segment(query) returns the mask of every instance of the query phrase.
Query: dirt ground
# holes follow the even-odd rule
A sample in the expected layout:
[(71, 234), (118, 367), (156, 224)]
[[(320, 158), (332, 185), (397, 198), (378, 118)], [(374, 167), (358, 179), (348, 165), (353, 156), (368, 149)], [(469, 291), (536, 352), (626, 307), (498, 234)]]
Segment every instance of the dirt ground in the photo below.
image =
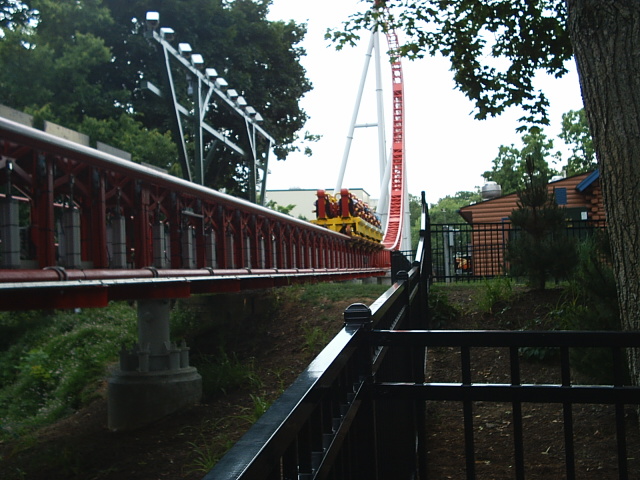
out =
[[(103, 398), (73, 415), (28, 437), (0, 443), (0, 477), (4, 479), (92, 479), (111, 480), (200, 479), (215, 460), (247, 430), (257, 393), (246, 389), (206, 399), (199, 405), (164, 419), (146, 428), (131, 432), (112, 433), (106, 429), (106, 403)], [(300, 312), (295, 305), (285, 305), (256, 341), (242, 346), (237, 354), (251, 358), (264, 385), (258, 395), (271, 401), (302, 371), (317, 352), (308, 346), (309, 327), (320, 327), (331, 335), (342, 327), (342, 313), (347, 305), (363, 299), (353, 299), (313, 312)], [(559, 291), (523, 292), (514, 304), (496, 307), (494, 314), (482, 314), (474, 310), (470, 289), (456, 287), (444, 289), (451, 303), (457, 306), (460, 315), (441, 327), (449, 329), (516, 329), (533, 325), (559, 305)], [(615, 433), (612, 408), (586, 405), (574, 408), (577, 479), (618, 479), (615, 455)], [(525, 457), (528, 467), (526, 479), (565, 479), (561, 407), (534, 404), (522, 407), (525, 426)], [(495, 480), (515, 478), (512, 456), (511, 405), (475, 402), (474, 409), (477, 478)], [(447, 402), (428, 404), (430, 480), (465, 478), (461, 407)], [(477, 366), (474, 375), (492, 382), (508, 380), (507, 353), (491, 349), (473, 354), (472, 365)], [(443, 349), (429, 353), (429, 381), (454, 381), (459, 368), (459, 353)], [(637, 420), (633, 410), (626, 412), (630, 478), (640, 478), (640, 443)], [(557, 373), (548, 362), (523, 362), (523, 383), (557, 383)]]

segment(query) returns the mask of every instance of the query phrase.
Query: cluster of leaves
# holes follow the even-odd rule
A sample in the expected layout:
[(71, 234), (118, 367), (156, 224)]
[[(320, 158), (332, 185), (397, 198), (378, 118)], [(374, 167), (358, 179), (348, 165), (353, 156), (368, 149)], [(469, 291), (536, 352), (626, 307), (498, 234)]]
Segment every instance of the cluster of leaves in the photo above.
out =
[(521, 120), (524, 124), (548, 124), (547, 111), (548, 101), (544, 93), (535, 88), (534, 77), (540, 71), (562, 77), (567, 71), (564, 63), (572, 57), (572, 49), (565, 27), (567, 15), (565, 2), (561, 0), (495, 0), (483, 2), (448, 0), (368, 0), (375, 8), (353, 15), (340, 30), (328, 31), (326, 35), (340, 47), (355, 43), (362, 32), (375, 27), (403, 32), (406, 38), (397, 55), (413, 59), (421, 58), (426, 54), (434, 55), (439, 54), (449, 58), (457, 88), (476, 104), (476, 118), (481, 119), (498, 115), (511, 106), (520, 104), (526, 113)]
[[(554, 145), (553, 140), (548, 138), (540, 127), (531, 127), (522, 137), (522, 148), (518, 148), (513, 145), (508, 146), (500, 145), (498, 155), (493, 161), (492, 169), (484, 172), (482, 176), (488, 181), (495, 181), (501, 186), (503, 194), (514, 193), (523, 187), (523, 180), (526, 169), (526, 158), (534, 154), (538, 156), (536, 168), (549, 177), (560, 173), (549, 165), (549, 158), (552, 164), (560, 164), (563, 160), (561, 151), (553, 151)], [(570, 111), (562, 115), (562, 130), (558, 136), (570, 148), (571, 153), (563, 170), (567, 177), (591, 171), (597, 168), (592, 139), (585, 115), (584, 109), (577, 111)]]
[[(617, 331), (622, 330), (615, 280), (611, 266), (611, 253), (607, 235), (601, 231), (597, 231), (583, 240), (577, 245), (577, 258), (574, 271), (565, 289), (562, 303), (545, 318), (537, 320), (545, 329), (560, 330)], [(607, 384), (613, 383), (613, 360), (611, 350), (607, 348), (575, 348), (570, 350), (570, 360), (573, 367), (588, 379)], [(537, 360), (543, 360), (559, 355), (558, 349), (544, 348), (527, 348), (520, 350), (524, 357)]]
[(57, 419), (93, 400), (101, 391), (106, 373), (106, 366), (116, 360), (119, 349), (123, 343), (131, 344), (135, 338), (135, 310), (126, 303), (118, 303), (104, 309), (94, 309), (78, 312), (68, 311), (50, 312), (36, 311), (24, 313), (4, 312), (0, 313), (0, 336), (3, 340), (0, 351), (0, 414), (2, 431), (0, 435), (18, 434), (21, 430)]
[[(292, 150), (307, 117), (298, 100), (312, 88), (299, 61), (305, 52), (299, 45), (306, 32), (306, 26), (292, 22), (266, 21), (270, 0), (239, 0), (232, 2), (221, 0), (176, 0), (157, 2), (149, 0), (133, 2), (121, 0), (0, 0), (0, 78), (3, 104), (34, 114), (39, 121), (46, 119), (90, 135), (93, 141), (100, 141), (131, 152), (134, 161), (150, 163), (179, 173), (176, 143), (182, 140), (173, 129), (172, 110), (168, 94), (162, 100), (141, 87), (141, 80), (148, 80), (163, 89), (165, 65), (160, 51), (144, 36), (146, 11), (159, 10), (162, 24), (175, 29), (177, 42), (188, 42), (202, 54), (208, 66), (215, 67), (265, 118), (264, 128), (276, 139), (276, 156), (282, 160)], [(247, 186), (245, 161), (211, 141), (206, 144), (214, 159), (207, 173), (205, 184), (227, 189), (229, 193), (241, 193)], [(212, 105), (206, 122), (249, 150), (245, 124), (220, 105)], [(188, 110), (194, 100), (187, 95), (184, 74), (176, 77), (180, 101)]]
[(510, 277), (504, 276), (491, 279), (484, 279), (482, 287), (476, 295), (474, 300), (477, 302), (478, 310), (485, 313), (494, 313), (495, 308), (499, 305), (503, 306), (509, 303), (515, 298), (514, 281)]
[(229, 354), (221, 348), (216, 355), (199, 355), (194, 358), (194, 366), (196, 366), (203, 379), (203, 398), (208, 399), (221, 394), (226, 394), (238, 389), (248, 387), (257, 390), (262, 387), (262, 383), (251, 360), (241, 360), (234, 354)]
[(435, 285), (431, 285), (428, 298), (429, 318), (429, 328), (434, 329), (441, 328), (447, 325), (459, 315), (459, 310), (449, 302), (447, 294), (440, 288)]

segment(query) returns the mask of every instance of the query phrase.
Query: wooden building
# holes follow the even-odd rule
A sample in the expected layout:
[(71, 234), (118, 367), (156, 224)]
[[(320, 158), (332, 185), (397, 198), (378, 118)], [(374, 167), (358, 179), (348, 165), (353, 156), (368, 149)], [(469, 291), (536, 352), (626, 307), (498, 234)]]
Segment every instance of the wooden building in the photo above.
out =
[[(474, 276), (494, 276), (506, 273), (507, 266), (505, 261), (504, 254), (511, 227), (509, 218), (513, 210), (517, 209), (518, 195), (514, 193), (489, 199), (461, 208), (459, 212), (463, 219), (472, 226), (470, 256)], [(605, 217), (601, 191), (599, 170), (555, 181), (549, 183), (548, 188), (553, 195), (557, 204), (565, 209), (569, 228), (573, 225), (582, 225), (592, 222), (600, 225), (604, 223)]]

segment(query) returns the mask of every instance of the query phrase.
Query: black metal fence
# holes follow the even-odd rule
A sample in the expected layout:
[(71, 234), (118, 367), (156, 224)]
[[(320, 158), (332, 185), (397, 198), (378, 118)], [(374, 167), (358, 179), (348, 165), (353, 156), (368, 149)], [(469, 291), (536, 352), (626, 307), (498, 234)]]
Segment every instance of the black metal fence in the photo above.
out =
[[(433, 266), (432, 276), (434, 282), (451, 282), (470, 281), (507, 275), (509, 271), (509, 265), (506, 253), (509, 241), (513, 236), (518, 234), (518, 230), (513, 228), (510, 222), (480, 223), (471, 225), (466, 223), (452, 224), (431, 224), (430, 229), (431, 251)], [(566, 230), (567, 238), (582, 240), (605, 228), (605, 222), (583, 221), (568, 221)]]
[[(395, 272), (396, 283), (370, 306), (355, 303), (344, 311), (344, 328), (260, 419), (206, 476), (207, 480), (345, 479), (408, 480), (428, 478), (429, 464), (426, 406), (428, 401), (451, 401), (461, 404), (466, 478), (475, 479), (477, 466), (475, 438), (482, 425), (474, 425), (474, 409), (480, 403), (499, 402), (511, 409), (513, 474), (517, 480), (524, 479), (527, 466), (523, 405), (530, 403), (553, 403), (561, 405), (566, 473), (567, 480), (577, 478), (574, 442), (573, 407), (578, 404), (607, 404), (615, 407), (616, 441), (615, 452), (607, 451), (607, 456), (616, 455), (618, 479), (634, 478), (638, 472), (629, 470), (624, 406), (640, 404), (640, 388), (624, 381), (625, 349), (640, 348), (640, 332), (558, 332), (446, 331), (429, 330), (427, 301), (429, 280), (427, 224), (424, 216), (421, 241), (411, 270)], [(584, 385), (575, 382), (570, 361), (572, 348), (609, 348), (612, 360), (612, 384)], [(550, 348), (559, 350), (559, 381), (554, 384), (528, 384), (522, 381), (519, 351), (523, 348)], [(506, 348), (510, 374), (508, 382), (490, 383), (473, 377), (473, 350)], [(440, 347), (452, 348), (460, 353), (460, 370), (455, 379), (437, 383), (425, 378), (427, 351)]]

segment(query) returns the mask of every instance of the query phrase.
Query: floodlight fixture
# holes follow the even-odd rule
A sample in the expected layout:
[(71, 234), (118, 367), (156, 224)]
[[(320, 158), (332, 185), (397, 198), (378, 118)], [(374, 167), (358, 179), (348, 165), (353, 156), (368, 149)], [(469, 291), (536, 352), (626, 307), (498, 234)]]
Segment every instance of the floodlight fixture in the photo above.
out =
[(255, 117), (254, 118), (255, 122), (263, 122), (264, 120), (260, 113), (256, 113)]
[(159, 26), (159, 22), (160, 18), (159, 13), (154, 11), (150, 11), (146, 13), (146, 23), (147, 27), (153, 30), (154, 30)]
[(160, 32), (161, 38), (162, 38), (168, 42), (172, 42), (173, 41), (175, 37), (175, 33), (173, 29), (168, 27), (162, 27), (160, 28)]
[(236, 100), (237, 105), (241, 108), (243, 108), (247, 106), (247, 103), (243, 96), (238, 96), (238, 97)]
[(237, 99), (239, 95), (239, 93), (234, 89), (229, 89), (227, 92), (227, 96), (233, 100)]
[(224, 78), (220, 77), (218, 77), (215, 81), (216, 87), (222, 90), (224, 90), (228, 87), (228, 83)]
[(218, 74), (216, 70), (213, 68), (206, 68), (205, 71), (205, 75), (209, 81), (215, 81), (217, 77), (218, 79)]
[(247, 106), (245, 109), (246, 113), (250, 116), (252, 117), (256, 115), (257, 113), (257, 111), (251, 106)]
[(191, 55), (191, 62), (194, 67), (200, 70), (204, 69), (204, 60), (201, 54), (199, 54), (195, 53)]
[(188, 58), (190, 57), (192, 52), (192, 48), (189, 43), (179, 43), (178, 48), (179, 54), (184, 57)]

